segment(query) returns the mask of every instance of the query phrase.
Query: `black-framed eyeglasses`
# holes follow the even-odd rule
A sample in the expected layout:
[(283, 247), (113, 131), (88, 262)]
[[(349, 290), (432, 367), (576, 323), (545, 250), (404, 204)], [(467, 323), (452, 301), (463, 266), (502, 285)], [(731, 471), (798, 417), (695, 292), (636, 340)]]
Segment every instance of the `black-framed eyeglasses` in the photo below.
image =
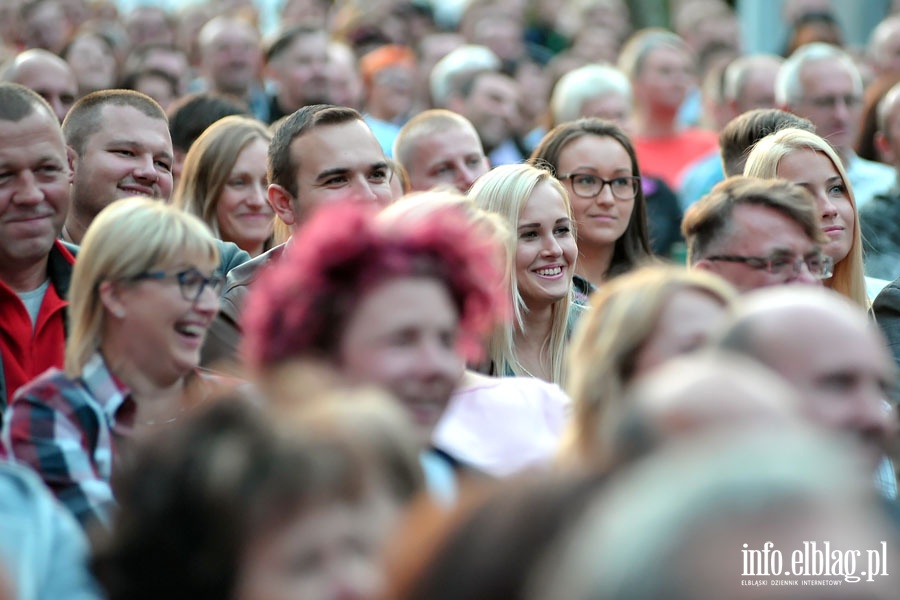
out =
[(758, 270), (764, 270), (775, 276), (795, 276), (799, 275), (804, 265), (810, 274), (820, 280), (830, 278), (833, 274), (834, 262), (832, 257), (820, 253), (797, 258), (786, 256), (758, 257), (730, 255), (718, 255), (706, 257), (706, 260), (742, 263)]
[(635, 198), (641, 183), (641, 178), (636, 176), (625, 176), (607, 179), (588, 173), (571, 173), (567, 174), (560, 174), (556, 177), (560, 180), (569, 179), (573, 191), (577, 196), (585, 198), (593, 198), (599, 195), (608, 184), (614, 197), (624, 200), (629, 200)]
[(131, 278), (132, 280), (153, 279), (159, 280), (170, 278), (175, 278), (179, 284), (179, 288), (184, 299), (189, 302), (194, 303), (198, 300), (204, 290), (208, 288), (214, 291), (217, 295), (221, 293), (225, 280), (223, 275), (216, 273), (208, 277), (204, 276), (196, 267), (175, 273), (171, 273), (163, 271), (149, 272), (142, 273)]

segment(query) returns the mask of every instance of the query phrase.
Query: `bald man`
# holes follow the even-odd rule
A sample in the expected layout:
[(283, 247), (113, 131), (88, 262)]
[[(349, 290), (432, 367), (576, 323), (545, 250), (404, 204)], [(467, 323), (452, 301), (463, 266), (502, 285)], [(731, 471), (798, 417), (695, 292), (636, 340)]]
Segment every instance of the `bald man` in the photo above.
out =
[(76, 76), (67, 62), (49, 51), (41, 49), (30, 49), (22, 52), (12, 59), (2, 74), (2, 81), (20, 84), (34, 91), (48, 102), (61, 123), (78, 97), (78, 86)]
[(871, 459), (873, 468), (880, 463), (878, 483), (885, 495), (896, 497), (896, 481), (888, 462), (884, 460), (888, 442), (896, 435), (896, 417), (887, 401), (888, 390), (896, 383), (896, 368), (879, 331), (862, 310), (843, 297), (825, 288), (765, 289), (748, 295), (721, 339), (720, 346), (753, 357), (781, 375), (797, 389), (801, 398), (801, 411), (815, 423), (850, 435), (860, 443)]

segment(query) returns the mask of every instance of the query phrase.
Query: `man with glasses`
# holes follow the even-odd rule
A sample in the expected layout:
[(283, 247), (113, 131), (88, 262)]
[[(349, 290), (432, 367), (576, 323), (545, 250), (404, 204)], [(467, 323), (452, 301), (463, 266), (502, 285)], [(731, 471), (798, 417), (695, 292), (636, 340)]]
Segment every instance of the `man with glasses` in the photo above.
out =
[(819, 225), (814, 198), (806, 190), (789, 182), (778, 180), (764, 180), (746, 177), (732, 177), (716, 185), (711, 192), (691, 207), (686, 214), (682, 226), (688, 249), (688, 262), (692, 268), (704, 269), (718, 274), (743, 292), (764, 287), (789, 284), (817, 285), (832, 275), (833, 265), (831, 259), (822, 253), (822, 245), (825, 241)]
[(861, 122), (863, 86), (860, 74), (852, 58), (840, 48), (824, 43), (809, 43), (797, 49), (783, 64), (776, 79), (775, 94), (778, 107), (810, 120), (815, 126), (816, 133), (832, 144), (844, 163), (854, 194), (857, 206), (861, 207), (876, 194), (891, 186), (894, 180), (894, 172), (890, 166), (864, 159), (856, 155), (853, 149)]

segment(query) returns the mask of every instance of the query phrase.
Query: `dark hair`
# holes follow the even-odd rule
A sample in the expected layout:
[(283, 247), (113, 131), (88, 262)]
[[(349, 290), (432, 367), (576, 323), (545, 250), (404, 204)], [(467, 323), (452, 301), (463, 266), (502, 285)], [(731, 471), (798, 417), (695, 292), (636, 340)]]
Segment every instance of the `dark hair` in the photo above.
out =
[(102, 90), (90, 93), (78, 100), (68, 112), (62, 126), (67, 145), (71, 146), (78, 155), (83, 154), (84, 148), (88, 140), (100, 129), (103, 109), (107, 106), (115, 106), (132, 107), (148, 117), (166, 122), (167, 118), (163, 109), (156, 101), (144, 94), (133, 90), (115, 89), (111, 90)]
[(270, 368), (292, 358), (318, 359), (332, 365), (336, 363), (344, 327), (365, 294), (378, 285), (397, 277), (422, 277), (436, 280), (445, 286), (459, 314), (460, 351), (476, 361), (483, 351), (482, 342), (507, 307), (503, 297), (501, 266), (497, 262), (497, 241), (471, 226), (471, 220), (455, 207), (436, 209), (419, 218), (405, 219), (401, 217), (375, 219), (375, 207), (359, 203), (337, 202), (318, 208), (293, 238), (298, 241), (288, 247), (283, 258), (260, 275), (249, 294), (244, 315), (243, 354), (248, 364), (258, 369)]
[(880, 156), (874, 140), (876, 132), (881, 131), (887, 136), (891, 136), (889, 130), (883, 127), (884, 123), (880, 122), (880, 115), (884, 114), (879, 108), (881, 102), (887, 94), (900, 80), (900, 74), (894, 73), (888, 73), (878, 77), (866, 87), (863, 96), (863, 105), (860, 128), (855, 143), (855, 150), (858, 156), (867, 160), (880, 161)]
[(235, 394), (216, 401), (186, 422), (143, 441), (114, 481), (119, 510), (114, 519), (112, 531), (96, 552), (92, 566), (110, 600), (194, 600), (202, 598), (232, 598), (247, 544), (272, 532), (304, 510), (339, 500), (357, 503), (366, 495), (366, 478), (361, 462), (346, 444), (320, 436), (310, 438), (279, 433), (259, 409)]
[(173, 97), (177, 96), (179, 84), (177, 79), (169, 72), (156, 68), (142, 68), (128, 73), (122, 78), (121, 85), (122, 89), (136, 90), (141, 80), (146, 77), (155, 78), (164, 80), (169, 87)]
[(265, 48), (264, 52), (265, 62), (267, 63), (277, 59), (281, 54), (289, 49), (297, 39), (305, 36), (316, 35), (324, 35), (327, 37), (328, 33), (325, 30), (307, 25), (297, 25), (282, 32)]
[(804, 188), (788, 181), (775, 179), (766, 180), (753, 177), (733, 176), (719, 183), (706, 195), (688, 209), (682, 223), (682, 233), (687, 243), (689, 264), (693, 264), (704, 258), (712, 251), (711, 247), (729, 235), (733, 229), (732, 215), (735, 208), (742, 205), (752, 205), (766, 207), (776, 211), (798, 224), (810, 239), (820, 243), (824, 241), (820, 227), (818, 214), (813, 196)]
[[(529, 164), (547, 168), (557, 177), (560, 156), (566, 146), (573, 141), (587, 135), (613, 138), (625, 149), (630, 158), (632, 174), (637, 177), (641, 176), (639, 165), (634, 147), (629, 137), (613, 122), (597, 118), (583, 118), (575, 121), (563, 123), (555, 127), (546, 134), (532, 153), (528, 160)], [(634, 206), (630, 220), (623, 234), (615, 243), (608, 275), (616, 275), (629, 271), (652, 254), (649, 239), (646, 202), (643, 190), (639, 185), (634, 201)]]
[(53, 110), (44, 98), (32, 90), (19, 84), (10, 82), (0, 82), (0, 120), (18, 122), (35, 112), (35, 108), (42, 108), (58, 122), (57, 118)]
[(239, 100), (215, 93), (204, 92), (187, 95), (173, 102), (168, 111), (169, 128), (172, 139), (173, 148), (187, 152), (193, 143), (211, 124), (227, 116), (236, 115), (248, 116), (249, 111)]
[(268, 150), (267, 174), (270, 184), (278, 184), (296, 198), (298, 192), (296, 174), (299, 167), (299, 157), (293, 157), (290, 148), (291, 143), (298, 137), (320, 126), (337, 125), (363, 119), (360, 113), (352, 108), (323, 104), (317, 104), (303, 107), (282, 120), (273, 133), (273, 138)]
[(722, 158), (724, 173), (728, 176), (741, 175), (748, 156), (753, 146), (763, 138), (772, 133), (788, 128), (796, 128), (815, 133), (815, 127), (811, 121), (789, 112), (772, 108), (748, 110), (729, 121), (719, 134), (718, 142)]

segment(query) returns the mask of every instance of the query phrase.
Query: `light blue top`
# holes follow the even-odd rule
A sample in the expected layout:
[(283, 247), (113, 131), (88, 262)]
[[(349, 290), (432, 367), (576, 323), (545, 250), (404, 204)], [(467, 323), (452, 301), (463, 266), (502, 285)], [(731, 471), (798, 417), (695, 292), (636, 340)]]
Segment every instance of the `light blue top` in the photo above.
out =
[(685, 212), (688, 208), (711, 190), (713, 186), (725, 179), (725, 175), (722, 166), (721, 157), (719, 151), (715, 150), (686, 167), (683, 173), (680, 190), (678, 196), (682, 212)]
[(103, 597), (88, 570), (89, 546), (81, 527), (70, 513), (61, 505), (44, 485), (38, 476), (23, 466), (0, 462), (0, 560), (4, 569), (9, 574), (16, 589), (14, 597), (20, 600), (99, 600)]
[(896, 177), (896, 172), (894, 168), (885, 164), (864, 159), (854, 154), (849, 157), (845, 166), (852, 189), (858, 210), (868, 202), (877, 194), (884, 192), (894, 184)]

